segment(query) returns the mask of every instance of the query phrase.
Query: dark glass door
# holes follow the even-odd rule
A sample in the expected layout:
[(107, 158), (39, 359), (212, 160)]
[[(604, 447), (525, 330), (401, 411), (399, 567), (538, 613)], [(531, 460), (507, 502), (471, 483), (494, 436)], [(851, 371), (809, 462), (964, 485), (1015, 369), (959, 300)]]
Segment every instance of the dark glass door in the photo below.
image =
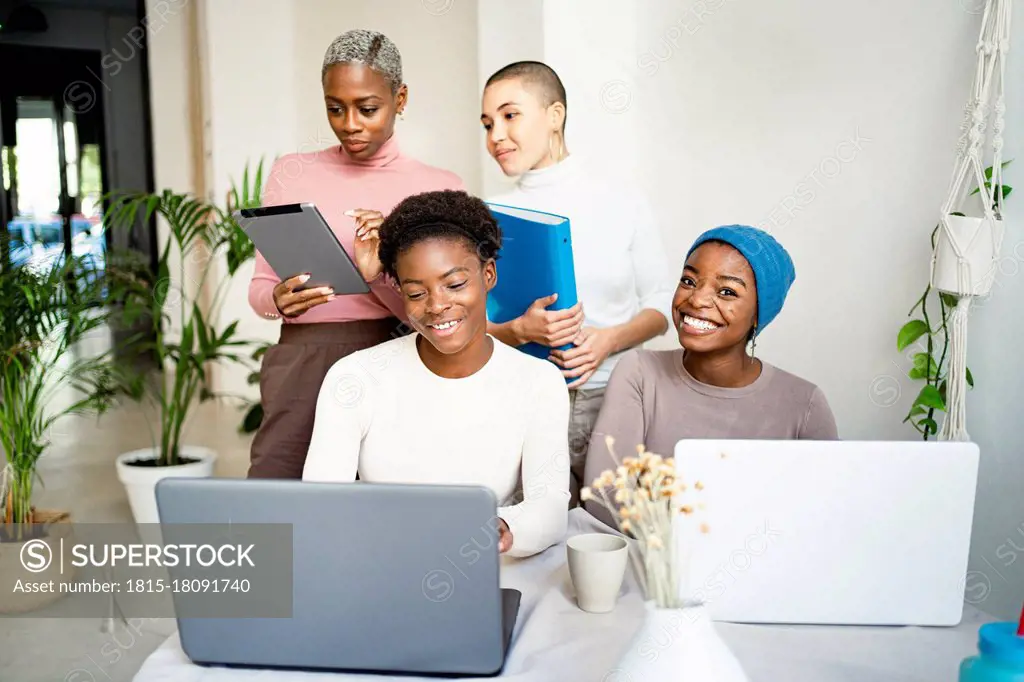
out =
[(0, 228), (8, 239), (1, 239), (0, 268), (9, 263), (23, 263), (44, 268), (71, 255), (91, 257), (98, 268), (104, 264), (108, 241), (102, 220), (102, 197), (106, 190), (104, 172), (104, 141), (102, 88), (93, 88), (89, 108), (82, 107), (82, 100), (66, 96), (94, 59), (98, 64), (99, 54), (86, 51), (0, 46), (0, 63), (19, 63), (5, 52), (31, 50), (36, 60), (31, 71), (40, 78), (0, 78), (0, 171), (3, 191), (0, 195)]

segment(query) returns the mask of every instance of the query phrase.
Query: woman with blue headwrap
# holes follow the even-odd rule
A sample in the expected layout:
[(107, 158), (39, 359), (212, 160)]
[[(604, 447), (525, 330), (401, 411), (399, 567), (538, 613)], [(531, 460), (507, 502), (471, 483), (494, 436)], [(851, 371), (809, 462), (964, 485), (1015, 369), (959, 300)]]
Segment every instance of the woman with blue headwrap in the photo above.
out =
[[(605, 442), (612, 435), (619, 457), (632, 454), (636, 445), (643, 444), (647, 450), (671, 457), (677, 442), (683, 438), (837, 440), (836, 422), (825, 396), (816, 385), (755, 357), (756, 339), (780, 312), (796, 272), (786, 250), (767, 232), (748, 226), (733, 225), (714, 228), (701, 235), (690, 248), (672, 304), (673, 321), (682, 349), (667, 351), (637, 350), (623, 357), (611, 374), (603, 404), (590, 441), (584, 479), (590, 483), (605, 470), (617, 467)], [(607, 521), (604, 508), (591, 502), (586, 507), (594, 515)]]

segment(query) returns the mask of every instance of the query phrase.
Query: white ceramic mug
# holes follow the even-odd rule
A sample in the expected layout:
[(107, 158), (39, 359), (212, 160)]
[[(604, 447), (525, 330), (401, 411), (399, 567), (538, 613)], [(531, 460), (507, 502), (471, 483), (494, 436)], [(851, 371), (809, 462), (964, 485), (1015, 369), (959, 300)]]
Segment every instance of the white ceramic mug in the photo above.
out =
[(602, 533), (590, 533), (572, 536), (567, 542), (567, 558), (570, 577), (576, 593), (577, 603), (582, 610), (593, 613), (607, 613), (614, 609), (623, 580), (628, 559), (628, 548), (626, 540), (619, 536)]

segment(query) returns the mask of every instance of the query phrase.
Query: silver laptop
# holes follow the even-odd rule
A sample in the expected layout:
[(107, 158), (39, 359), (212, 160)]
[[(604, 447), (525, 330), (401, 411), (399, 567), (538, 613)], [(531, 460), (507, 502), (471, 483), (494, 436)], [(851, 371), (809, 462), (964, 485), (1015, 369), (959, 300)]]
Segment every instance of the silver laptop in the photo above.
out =
[(757, 623), (954, 626), (961, 621), (980, 453), (974, 443), (907, 441), (682, 440), (674, 451), (677, 470), (695, 512), (680, 519), (677, 529), (691, 567), (684, 593), (687, 598), (704, 602), (712, 620)]
[(178, 612), (178, 628), (183, 650), (195, 664), (405, 674), (492, 676), (501, 672), (510, 644), (522, 594), (500, 587), (495, 498), (490, 489), (474, 486), (415, 485), (206, 478), (167, 478), (156, 486), (161, 524), (228, 523), (292, 523), (292, 586), (291, 618), (182, 618)]

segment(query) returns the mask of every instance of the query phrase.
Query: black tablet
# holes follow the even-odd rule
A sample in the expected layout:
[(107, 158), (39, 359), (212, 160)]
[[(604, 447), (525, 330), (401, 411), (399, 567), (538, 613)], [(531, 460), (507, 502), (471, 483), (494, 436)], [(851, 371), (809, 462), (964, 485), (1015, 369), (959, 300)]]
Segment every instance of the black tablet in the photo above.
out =
[(238, 210), (233, 216), (277, 275), (283, 280), (302, 273), (311, 273), (310, 279), (295, 290), (330, 286), (336, 295), (366, 294), (371, 290), (355, 264), (315, 205), (311, 203), (300, 203)]

